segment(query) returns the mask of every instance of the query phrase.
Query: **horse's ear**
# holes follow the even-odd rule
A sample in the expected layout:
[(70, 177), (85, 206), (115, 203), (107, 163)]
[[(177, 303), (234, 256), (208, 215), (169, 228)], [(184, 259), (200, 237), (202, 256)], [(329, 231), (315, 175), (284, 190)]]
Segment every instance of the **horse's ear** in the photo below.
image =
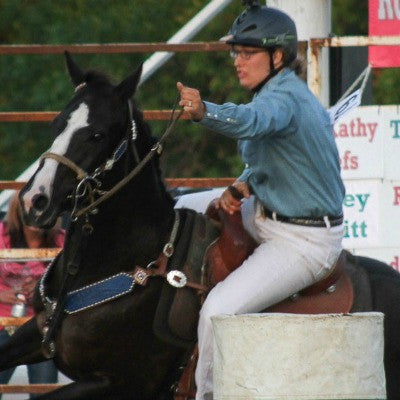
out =
[(141, 64), (134, 72), (122, 81), (119, 85), (115, 87), (114, 91), (117, 96), (121, 99), (123, 100), (127, 100), (131, 98), (134, 94), (140, 79), (142, 71), (143, 64)]
[(65, 51), (64, 53), (66, 58), (66, 63), (69, 74), (74, 85), (77, 86), (82, 83), (84, 82), (84, 74), (83, 72), (73, 60), (69, 52)]

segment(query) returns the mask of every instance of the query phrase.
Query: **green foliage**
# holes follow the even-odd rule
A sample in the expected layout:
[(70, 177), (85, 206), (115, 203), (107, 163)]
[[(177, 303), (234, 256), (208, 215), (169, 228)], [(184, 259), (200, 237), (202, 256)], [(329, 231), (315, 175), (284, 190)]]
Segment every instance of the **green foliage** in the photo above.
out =
[(373, 82), (374, 92), (374, 104), (400, 104), (400, 92), (398, 89), (400, 86), (400, 68), (393, 68), (389, 69), (379, 69), (374, 71)]
[(368, 0), (332, 0), (332, 29), (334, 34), (338, 36), (343, 36), (347, 35), (356, 36), (363, 36), (368, 35)]

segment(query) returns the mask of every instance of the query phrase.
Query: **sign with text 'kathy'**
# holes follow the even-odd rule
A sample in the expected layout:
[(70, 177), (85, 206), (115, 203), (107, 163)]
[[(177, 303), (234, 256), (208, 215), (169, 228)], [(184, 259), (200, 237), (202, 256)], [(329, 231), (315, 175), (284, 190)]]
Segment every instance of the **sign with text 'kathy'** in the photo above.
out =
[(346, 193), (343, 203), (344, 217), (344, 234), (343, 243), (344, 247), (350, 249), (398, 246), (400, 247), (400, 231), (398, 228), (398, 221), (400, 221), (400, 181), (382, 181), (378, 179), (369, 180), (357, 180), (345, 181)]
[(352, 110), (338, 120), (334, 126), (334, 133), (339, 152), (342, 174), (343, 179), (371, 179), (376, 178), (396, 180), (400, 178), (399, 158), (400, 154), (400, 110), (398, 106), (361, 106)]

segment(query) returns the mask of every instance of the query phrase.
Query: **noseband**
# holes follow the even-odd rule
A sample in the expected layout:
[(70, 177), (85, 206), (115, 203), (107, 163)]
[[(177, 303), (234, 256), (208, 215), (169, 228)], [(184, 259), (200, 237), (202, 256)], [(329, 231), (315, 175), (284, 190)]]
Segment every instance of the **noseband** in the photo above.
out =
[[(112, 196), (129, 182), (133, 178), (138, 175), (155, 154), (161, 154), (163, 143), (175, 127), (176, 123), (180, 118), (183, 113), (183, 109), (180, 110), (176, 117), (174, 117), (175, 107), (174, 108), (167, 128), (160, 139), (150, 150), (142, 160), (139, 159), (137, 149), (134, 143), (137, 137), (136, 123), (133, 117), (131, 102), (128, 102), (129, 106), (129, 115), (131, 123), (132, 139), (132, 150), (137, 163), (136, 167), (131, 171), (108, 191), (103, 191), (99, 189), (101, 183), (97, 178), (101, 173), (112, 169), (115, 163), (126, 151), (129, 141), (125, 139), (118, 145), (111, 158), (106, 161), (103, 165), (97, 168), (92, 175), (88, 173), (67, 157), (51, 152), (47, 152), (42, 155), (41, 160), (49, 158), (64, 165), (70, 169), (76, 174), (78, 182), (73, 196), (74, 200), (74, 206), (71, 214), (71, 218), (76, 221), (80, 216), (85, 215), (87, 219), (89, 213), (96, 213), (98, 205)], [(78, 201), (86, 196), (89, 198), (90, 204), (82, 209), (78, 209)], [(101, 195), (96, 199), (94, 199), (95, 194)]]

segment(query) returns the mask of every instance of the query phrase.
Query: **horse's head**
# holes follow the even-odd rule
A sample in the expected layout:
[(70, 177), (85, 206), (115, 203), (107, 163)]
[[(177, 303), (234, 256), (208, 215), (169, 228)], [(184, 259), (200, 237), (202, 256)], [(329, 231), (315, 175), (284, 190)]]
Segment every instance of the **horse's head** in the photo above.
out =
[[(78, 190), (85, 191), (88, 187), (79, 189), (79, 185), (100, 175), (123, 154), (132, 147), (132, 131), (137, 130), (138, 137), (135, 143), (135, 152), (140, 154), (135, 158), (141, 157), (148, 151), (150, 138), (149, 131), (143, 121), (141, 113), (133, 106), (131, 99), (136, 89), (141, 73), (141, 66), (118, 85), (113, 85), (105, 75), (94, 71), (83, 72), (72, 59), (66, 52), (67, 67), (72, 81), (75, 86), (75, 96), (52, 122), (52, 129), (55, 139), (49, 151), (42, 156), (40, 166), (22, 190), (20, 196), (27, 224), (45, 227), (51, 226), (62, 212), (72, 208)], [(146, 136), (144, 145), (142, 136)], [(108, 159), (108, 166), (104, 165)], [(142, 134), (143, 129), (147, 135)], [(92, 186), (97, 184), (92, 182)]]

